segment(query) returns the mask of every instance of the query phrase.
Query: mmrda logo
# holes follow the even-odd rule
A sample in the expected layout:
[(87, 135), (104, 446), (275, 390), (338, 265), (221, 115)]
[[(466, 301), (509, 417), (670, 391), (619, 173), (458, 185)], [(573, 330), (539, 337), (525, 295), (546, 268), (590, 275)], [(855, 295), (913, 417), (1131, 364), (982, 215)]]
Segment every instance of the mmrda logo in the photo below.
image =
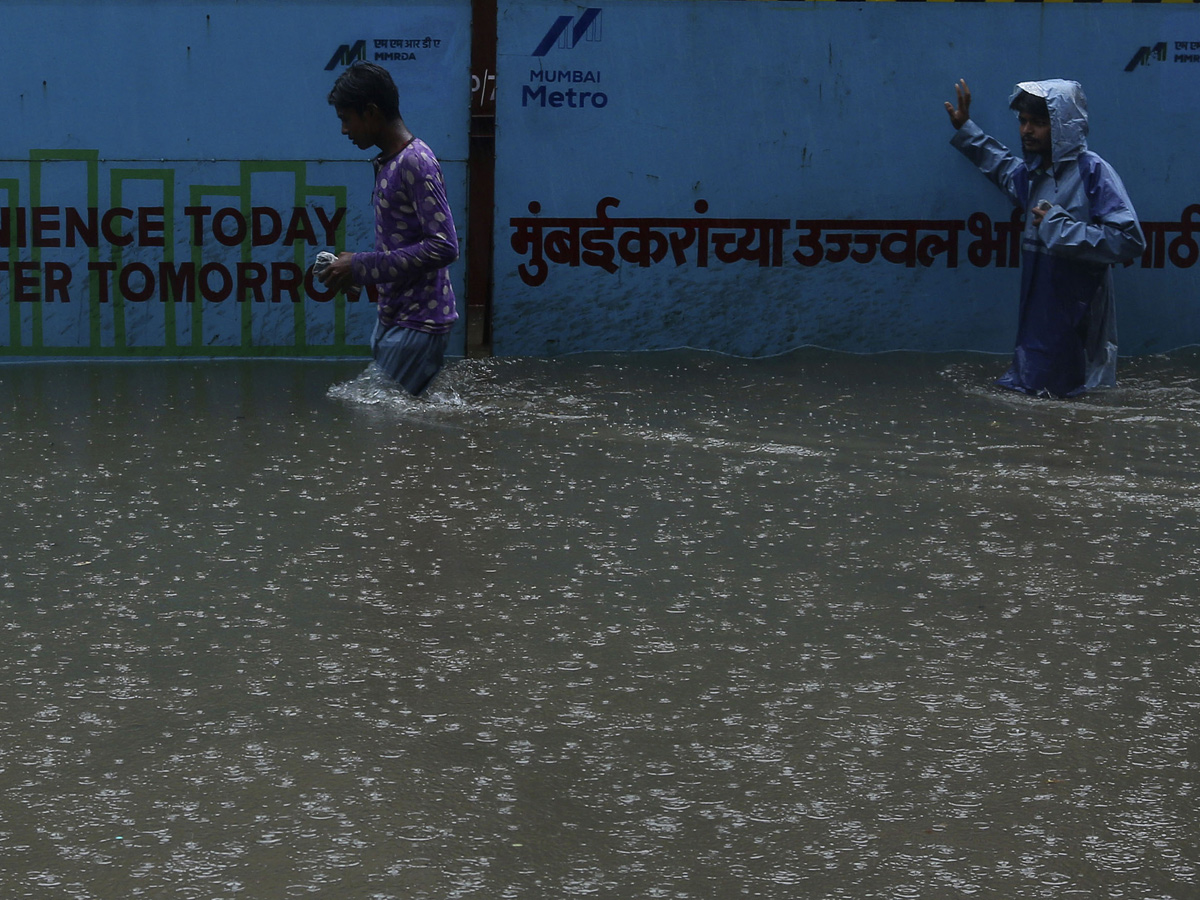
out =
[(1125, 68), (1124, 72), (1131, 72), (1140, 66), (1148, 66), (1153, 59), (1165, 63), (1167, 56), (1167, 42), (1160, 42), (1150, 46), (1143, 46), (1135, 53)]
[(366, 39), (356, 41), (354, 45), (343, 44), (339, 46), (325, 67), (325, 71), (331, 71), (338, 66), (349, 66), (355, 62), (366, 60)]
[[(600, 72), (592, 70), (564, 69), (557, 70), (535, 69), (530, 72), (529, 84), (522, 87), (522, 106), (534, 105), (542, 107), (579, 109), (586, 108), (604, 108), (608, 103), (607, 93), (593, 90), (578, 90), (573, 87), (563, 90), (548, 90), (547, 84), (599, 84)], [(538, 58), (544, 57), (556, 46), (565, 50), (572, 50), (583, 40), (597, 42), (601, 40), (602, 11), (598, 8), (588, 8), (576, 19), (571, 16), (559, 16), (531, 54)]]

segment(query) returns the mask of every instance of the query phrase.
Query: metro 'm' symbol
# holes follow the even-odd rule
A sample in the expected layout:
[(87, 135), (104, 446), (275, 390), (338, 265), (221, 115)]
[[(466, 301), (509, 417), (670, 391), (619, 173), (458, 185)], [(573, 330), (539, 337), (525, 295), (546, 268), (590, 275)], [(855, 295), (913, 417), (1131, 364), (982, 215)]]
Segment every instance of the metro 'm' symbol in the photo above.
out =
[(564, 49), (573, 49), (583, 37), (590, 41), (599, 41), (601, 37), (601, 8), (588, 8), (579, 17), (577, 22), (570, 16), (560, 16), (550, 28), (535, 50), (532, 55), (538, 57), (546, 55), (553, 46), (557, 45)]

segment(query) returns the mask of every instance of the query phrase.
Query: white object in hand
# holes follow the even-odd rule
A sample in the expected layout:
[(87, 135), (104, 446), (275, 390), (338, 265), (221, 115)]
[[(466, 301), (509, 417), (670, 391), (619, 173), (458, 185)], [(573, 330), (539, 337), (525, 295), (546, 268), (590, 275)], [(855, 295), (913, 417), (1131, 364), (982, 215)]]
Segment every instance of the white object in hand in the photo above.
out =
[(323, 275), (330, 265), (336, 258), (334, 254), (328, 251), (320, 251), (317, 255), (313, 268), (315, 273), (319, 276)]
[[(317, 255), (313, 267), (313, 271), (319, 278), (323, 276), (325, 272), (336, 258), (335, 254), (328, 251), (320, 251)], [(353, 284), (345, 288), (345, 293), (350, 300), (357, 300), (361, 292), (361, 286)]]

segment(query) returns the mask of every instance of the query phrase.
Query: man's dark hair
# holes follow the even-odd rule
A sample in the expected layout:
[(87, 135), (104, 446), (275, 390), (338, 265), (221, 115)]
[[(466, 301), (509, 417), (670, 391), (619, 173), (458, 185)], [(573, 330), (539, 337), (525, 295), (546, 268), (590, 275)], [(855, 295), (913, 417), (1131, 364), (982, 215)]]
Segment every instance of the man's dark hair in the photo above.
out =
[(336, 108), (350, 109), (360, 114), (364, 113), (369, 105), (374, 104), (388, 120), (400, 118), (398, 90), (388, 71), (382, 67), (368, 62), (356, 62), (345, 70), (336, 80), (328, 96), (328, 102)]
[(1049, 120), (1050, 116), (1046, 99), (1033, 95), (1023, 90), (1010, 102), (1010, 108), (1018, 113), (1024, 113), (1032, 117)]

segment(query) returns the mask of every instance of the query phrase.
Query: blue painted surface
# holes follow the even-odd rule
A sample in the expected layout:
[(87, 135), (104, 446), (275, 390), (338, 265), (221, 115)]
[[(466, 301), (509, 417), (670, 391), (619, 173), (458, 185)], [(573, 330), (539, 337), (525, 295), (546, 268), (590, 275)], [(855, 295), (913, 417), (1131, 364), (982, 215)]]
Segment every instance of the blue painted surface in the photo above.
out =
[[(330, 241), (320, 216), (332, 222), (340, 210), (338, 248), (368, 248), (373, 242), (369, 159), (347, 142), (326, 97), (332, 82), (352, 58), (379, 60), (397, 79), (405, 121), (441, 156), (455, 216), (465, 225), (470, 23), (470, 0), (431, 2), (288, 3), (173, 0), (154, 2), (4, 2), (0, 49), (0, 121), (0, 208), (25, 211), (30, 230), (35, 206), (59, 211), (41, 218), (40, 243), (28, 232), (22, 247), (14, 226), (0, 243), (0, 355), (336, 355), (365, 352), (374, 315), (369, 303), (314, 297), (304, 286), (288, 287)], [(209, 299), (162, 301), (160, 265), (210, 267)], [(93, 242), (71, 239), (65, 216), (89, 208), (131, 211)], [(58, 292), (46, 281), (65, 271), (71, 280)], [(461, 286), (467, 247), (453, 275)], [(459, 326), (452, 344), (461, 350), (465, 329)]]
[[(1194, 223), (1200, 223), (1200, 179), (1193, 149), (1200, 141), (1200, 11), (1195, 4), (826, 3), (621, 0), (605, 6), (500, 0), (493, 339), (503, 355), (691, 346), (756, 357), (812, 344), (853, 351), (970, 349), (1003, 352), (1011, 347), (1018, 291), (1015, 261), (981, 241), (1010, 225), (1005, 200), (949, 147), (950, 128), (941, 105), (960, 76), (972, 84), (975, 119), (1000, 138), (1016, 139), (1006, 99), (1014, 82), (1057, 75), (1081, 80), (1092, 103), (1091, 146), (1120, 171), (1154, 242), (1145, 262), (1116, 272), (1122, 353), (1145, 353), (1200, 342), (1200, 296)], [(327, 242), (315, 218), (342, 210), (345, 247), (370, 243), (370, 166), (341, 136), (324, 95), (354, 51), (411, 54), (387, 62), (400, 84), (404, 117), (441, 156), (459, 229), (465, 239), (471, 2), (73, 2), (4, 2), (0, 44), (0, 209), (130, 210), (96, 246), (19, 246), (13, 232), (0, 242), (0, 355), (330, 355), (364, 352), (374, 314), (368, 303), (290, 297), (286, 282)], [(213, 219), (225, 209), (251, 220), (258, 210), (307, 211), (314, 231), (263, 242), (218, 240)], [(191, 303), (160, 299), (162, 264), (210, 269), (209, 297)], [(149, 236), (125, 245), (138, 213), (146, 214)], [(466, 243), (453, 275), (464, 304)], [(42, 219), (43, 235), (62, 237), (65, 222)], [(222, 278), (266, 279), (223, 292)], [(188, 206), (209, 206), (197, 234)], [(543, 241), (544, 268), (534, 265), (534, 235)], [(466, 332), (461, 319), (452, 346), (461, 353)]]
[[(690, 346), (755, 357), (812, 344), (853, 351), (970, 349), (1002, 352), (1012, 348), (1018, 287), (1015, 260), (995, 253), (984, 263), (982, 236), (1010, 223), (1007, 201), (947, 144), (952, 132), (943, 106), (960, 76), (974, 91), (973, 118), (1002, 140), (1017, 142), (1015, 119), (1005, 104), (1016, 81), (1058, 76), (1081, 80), (1091, 101), (1091, 146), (1121, 172), (1142, 219), (1185, 256), (1195, 247), (1180, 219), (1200, 212), (1200, 177), (1193, 150), (1200, 142), (1200, 66), (1175, 47), (1200, 41), (1200, 10), (1176, 5), (1082, 4), (705, 3), (623, 2), (589, 8), (566, 2), (500, 2), (494, 346), (499, 355)], [(1200, 267), (1180, 265), (1168, 254), (1116, 272), (1123, 353), (1156, 351), (1200, 341)], [(749, 239), (746, 253), (716, 257), (720, 233)], [(753, 253), (765, 228), (771, 246), (762, 259)]]

